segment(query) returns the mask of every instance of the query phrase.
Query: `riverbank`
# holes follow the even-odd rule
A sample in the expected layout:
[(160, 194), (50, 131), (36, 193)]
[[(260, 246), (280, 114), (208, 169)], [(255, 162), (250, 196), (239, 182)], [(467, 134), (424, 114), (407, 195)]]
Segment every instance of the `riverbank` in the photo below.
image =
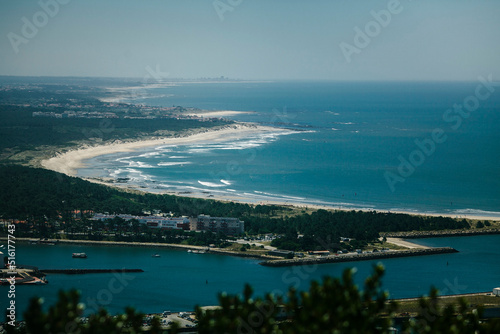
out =
[[(260, 255), (251, 253), (246, 253), (233, 251), (220, 248), (216, 248), (204, 246), (187, 245), (181, 244), (158, 243), (136, 242), (110, 241), (82, 240), (56, 239), (45, 239), (44, 244), (67, 244), (101, 246), (110, 246), (133, 247), (163, 248), (189, 251), (204, 252), (213, 254), (226, 255), (240, 257), (252, 258), (268, 260), (271, 259), (279, 259), (278, 257), (270, 256), (264, 254)], [(40, 239), (26, 238), (15, 238), (19, 242), (38, 242)], [(4, 237), (0, 237), (0, 240), (8, 240)]]
[[(277, 267), (307, 265), (348, 262), (365, 261), (380, 259), (420, 256), (451, 253), (459, 253), (456, 249), (449, 247), (445, 247), (433, 248), (416, 244), (402, 240), (390, 240), (394, 242), (404, 243), (404, 245), (410, 249), (404, 250), (391, 250), (376, 252), (366, 252), (358, 254), (349, 254), (325, 256), (324, 257), (306, 258), (283, 259), (265, 254), (260, 254), (246, 253), (217, 248), (211, 248), (204, 246), (200, 246), (176, 244), (155, 243), (133, 242), (109, 241), (81, 240), (53, 239), (48, 239), (43, 242), (54, 244), (96, 245), (105, 246), (139, 247), (162, 248), (201, 252), (221, 255), (260, 259), (265, 261), (259, 263), (260, 265), (272, 267)], [(32, 242), (37, 240), (30, 238), (17, 238), (17, 242)], [(6, 238), (0, 238), (1, 240)]]

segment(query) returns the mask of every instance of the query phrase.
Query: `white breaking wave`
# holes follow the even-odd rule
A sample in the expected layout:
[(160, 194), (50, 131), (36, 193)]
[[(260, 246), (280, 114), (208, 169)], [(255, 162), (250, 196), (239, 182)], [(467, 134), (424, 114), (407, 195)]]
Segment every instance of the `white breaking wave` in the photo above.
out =
[(129, 167), (142, 168), (154, 168), (156, 167), (149, 164), (139, 161), (123, 160), (120, 162), (127, 163)]
[(180, 165), (191, 164), (191, 162), (187, 161), (182, 161), (180, 162), (161, 162), (156, 165), (161, 166), (171, 166)]
[(171, 156), (168, 158), (175, 159), (185, 159), (189, 157), (185, 156)]
[(341, 115), (337, 112), (333, 112), (328, 110), (323, 112), (328, 113), (335, 115), (336, 116)]
[(114, 171), (110, 173), (110, 176), (114, 178), (118, 177), (119, 175), (123, 173), (128, 172), (126, 169), (118, 169), (114, 170)]
[(213, 150), (213, 148), (196, 148), (194, 149), (190, 149), (186, 152), (189, 153), (207, 153)]
[(200, 181), (198, 179), (198, 183), (204, 186), (209, 187), (223, 187), (226, 185), (224, 184), (217, 184), (212, 182), (208, 182)]
[(155, 146), (155, 150), (163, 152), (170, 152), (173, 150), (170, 148), (174, 148), (178, 146), (176, 145), (165, 145), (156, 147)]
[(453, 214), (463, 215), (482, 216), (500, 217), (500, 212), (494, 211), (489, 211), (474, 209), (459, 209), (461, 210), (457, 210), (453, 211)]
[(226, 185), (232, 185), (232, 182), (225, 180), (221, 179), (220, 182)]
[(138, 156), (139, 157), (148, 157), (157, 156), (162, 154), (162, 152), (147, 152), (149, 153), (145, 153)]

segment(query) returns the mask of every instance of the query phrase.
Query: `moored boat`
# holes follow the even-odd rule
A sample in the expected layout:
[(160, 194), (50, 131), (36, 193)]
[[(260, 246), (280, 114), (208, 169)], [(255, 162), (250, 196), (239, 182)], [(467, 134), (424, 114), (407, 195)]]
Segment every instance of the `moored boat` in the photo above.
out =
[(74, 258), (87, 258), (87, 257), (86, 253), (73, 253), (72, 256)]

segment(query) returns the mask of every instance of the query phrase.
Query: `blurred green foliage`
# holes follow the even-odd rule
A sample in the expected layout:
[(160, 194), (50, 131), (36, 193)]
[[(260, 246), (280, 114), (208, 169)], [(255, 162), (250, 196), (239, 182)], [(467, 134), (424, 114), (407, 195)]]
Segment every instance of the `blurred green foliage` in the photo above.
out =
[[(366, 279), (362, 290), (353, 282), (354, 269), (345, 269), (342, 278), (325, 277), (321, 283), (312, 282), (308, 291), (299, 292), (291, 288), (286, 296), (268, 294), (263, 298), (252, 298), (252, 288), (247, 284), (242, 296), (220, 294), (218, 307), (208, 309), (197, 307), (195, 311), (198, 321), (197, 331), (202, 334), (235, 333), (239, 334), (256, 333), (292, 334), (319, 333), (345, 334), (396, 333), (394, 326), (398, 326), (402, 333), (451, 334), (487, 334), (500, 333), (500, 319), (492, 319), (485, 321), (481, 319), (482, 308), (469, 308), (465, 300), (461, 300), (458, 305), (439, 306), (436, 289), (431, 289), (430, 297), (420, 298), (418, 315), (412, 318), (408, 317), (396, 324), (397, 303), (388, 300), (388, 293), (381, 290), (384, 269), (382, 265), (376, 265), (372, 275)], [(82, 317), (85, 305), (80, 304), (78, 291), (60, 292), (58, 302), (47, 311), (43, 311), (40, 299), (34, 298), (24, 316), (25, 321), (14, 326), (3, 324), (7, 334), (27, 333), (38, 334), (61, 333), (178, 333), (180, 330), (176, 322), (169, 329), (161, 327), (159, 320), (155, 317), (145, 326), (143, 315), (128, 307), (125, 313), (112, 316), (102, 309), (86, 318)]]

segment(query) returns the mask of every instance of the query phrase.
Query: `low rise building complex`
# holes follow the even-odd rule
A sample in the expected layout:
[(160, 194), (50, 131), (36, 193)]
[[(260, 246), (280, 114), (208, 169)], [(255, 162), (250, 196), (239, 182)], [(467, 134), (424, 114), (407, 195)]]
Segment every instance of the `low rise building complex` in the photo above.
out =
[(94, 220), (106, 221), (118, 217), (128, 222), (135, 220), (141, 224), (145, 224), (148, 228), (157, 229), (178, 229), (196, 231), (208, 231), (216, 233), (220, 232), (229, 235), (239, 235), (244, 233), (244, 222), (237, 218), (225, 217), (212, 217), (208, 215), (200, 215), (194, 218), (182, 217), (167, 217), (159, 215), (138, 216), (123, 214), (113, 215), (97, 213), (91, 218)]
[(244, 222), (237, 218), (221, 217), (212, 217), (208, 215), (200, 215), (196, 218), (191, 219), (191, 230), (200, 231), (210, 231), (215, 233), (219, 232), (223, 233), (227, 235), (238, 235), (244, 233)]

